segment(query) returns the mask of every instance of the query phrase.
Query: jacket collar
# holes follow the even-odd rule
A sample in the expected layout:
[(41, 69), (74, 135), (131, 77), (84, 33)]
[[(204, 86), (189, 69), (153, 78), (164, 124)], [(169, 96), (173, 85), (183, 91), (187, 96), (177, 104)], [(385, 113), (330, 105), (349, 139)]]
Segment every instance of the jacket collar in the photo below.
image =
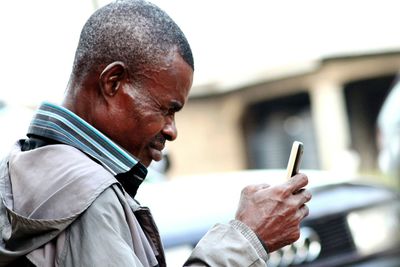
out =
[(33, 118), (28, 130), (28, 136), (35, 135), (40, 136), (54, 140), (64, 144), (72, 146), (80, 150), (97, 161), (117, 178), (134, 175), (135, 179), (134, 184), (138, 186), (144, 180), (147, 173), (146, 167), (142, 164), (129, 153), (81, 118), (66, 108), (45, 101), (39, 108)]

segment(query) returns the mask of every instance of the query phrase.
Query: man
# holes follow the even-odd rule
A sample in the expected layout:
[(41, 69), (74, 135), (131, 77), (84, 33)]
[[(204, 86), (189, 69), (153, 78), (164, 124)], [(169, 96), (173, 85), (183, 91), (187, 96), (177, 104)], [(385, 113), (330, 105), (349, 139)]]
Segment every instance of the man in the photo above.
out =
[[(19, 141), (0, 165), (1, 198), (0, 222), (2, 233), (0, 248), (0, 266), (112, 266), (165, 266), (164, 254), (157, 229), (147, 208), (141, 207), (134, 199), (136, 192), (146, 175), (146, 167), (154, 160), (159, 162), (166, 141), (174, 141), (177, 137), (174, 115), (185, 105), (192, 82), (194, 66), (190, 47), (179, 27), (162, 11), (152, 4), (142, 1), (118, 1), (98, 10), (89, 18), (82, 31), (64, 101), (61, 106), (45, 103), (39, 108), (30, 125), (27, 139)], [(219, 224), (209, 231), (194, 250), (184, 266), (265, 266), (269, 253), (293, 242), (299, 237), (299, 223), (309, 213), (305, 203), (311, 199), (310, 193), (302, 188), (307, 185), (307, 176), (297, 175), (287, 183), (274, 187), (263, 185), (248, 186), (244, 189), (235, 219), (226, 225)]]

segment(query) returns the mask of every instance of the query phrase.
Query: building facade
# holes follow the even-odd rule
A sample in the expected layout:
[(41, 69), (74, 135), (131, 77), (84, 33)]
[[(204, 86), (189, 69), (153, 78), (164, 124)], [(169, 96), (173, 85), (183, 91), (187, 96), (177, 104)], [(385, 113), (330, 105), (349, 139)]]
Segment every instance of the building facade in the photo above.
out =
[(256, 74), (252, 77), (235, 78), (235, 83), (230, 83), (229, 80), (193, 88), (190, 98), (183, 111), (176, 115), (179, 139), (168, 146), (171, 162), (170, 176), (198, 173), (231, 171), (258, 168), (285, 168), (293, 139), (300, 140), (305, 146), (302, 168), (363, 172), (368, 173), (377, 171), (376, 117), (400, 67), (400, 52), (383, 53), (354, 55), (332, 57), (286, 69)]

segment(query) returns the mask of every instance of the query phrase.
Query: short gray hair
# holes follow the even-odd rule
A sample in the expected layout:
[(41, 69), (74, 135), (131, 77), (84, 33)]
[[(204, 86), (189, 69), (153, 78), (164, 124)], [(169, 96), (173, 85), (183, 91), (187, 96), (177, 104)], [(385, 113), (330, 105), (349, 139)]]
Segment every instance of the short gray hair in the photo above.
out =
[(123, 61), (134, 74), (146, 65), (156, 66), (160, 63), (160, 59), (164, 56), (168, 55), (174, 49), (178, 52), (185, 62), (194, 70), (194, 63), (191, 48), (185, 36), (177, 24), (162, 10), (153, 4), (143, 0), (117, 0), (97, 10), (87, 21), (82, 30), (73, 65), (73, 74), (78, 77), (81, 72), (85, 73), (95, 68), (99, 71), (101, 67), (103, 67), (115, 61)]

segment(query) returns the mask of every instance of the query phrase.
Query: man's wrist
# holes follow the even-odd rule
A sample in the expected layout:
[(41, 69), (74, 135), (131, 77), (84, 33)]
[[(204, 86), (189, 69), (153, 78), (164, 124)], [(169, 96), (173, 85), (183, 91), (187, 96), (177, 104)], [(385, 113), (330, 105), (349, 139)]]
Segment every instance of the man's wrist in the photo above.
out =
[(258, 255), (265, 261), (267, 261), (269, 256), (268, 255), (268, 249), (266, 245), (255, 233), (255, 232), (250, 229), (247, 225), (242, 222), (238, 220), (233, 220), (228, 223), (232, 226), (232, 227), (241, 233), (250, 243), (255, 249)]

